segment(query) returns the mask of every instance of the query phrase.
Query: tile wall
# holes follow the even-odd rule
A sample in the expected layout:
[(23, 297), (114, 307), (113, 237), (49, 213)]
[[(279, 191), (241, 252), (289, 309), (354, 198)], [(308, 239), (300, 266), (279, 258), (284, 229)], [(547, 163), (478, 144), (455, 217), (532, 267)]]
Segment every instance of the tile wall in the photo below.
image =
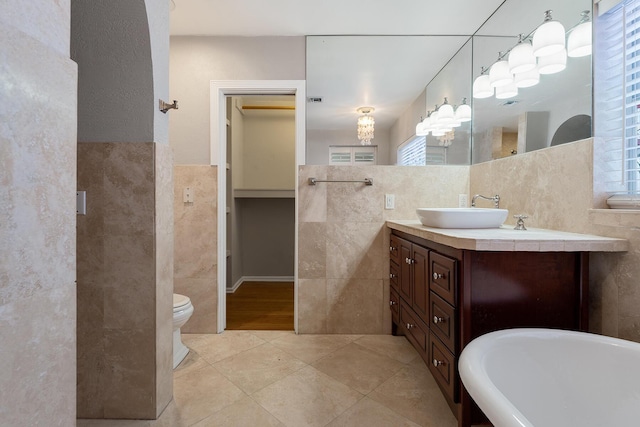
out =
[[(300, 166), (299, 171), (299, 191), (298, 308), (300, 333), (378, 334), (390, 332), (390, 313), (388, 309), (388, 261), (389, 234), (384, 224), (385, 220), (415, 218), (416, 207), (458, 206), (458, 194), (468, 194), (468, 166), (433, 166), (428, 168), (387, 166), (348, 167), (324, 166)], [(319, 183), (313, 187), (307, 184), (309, 177), (331, 180), (360, 180), (373, 177), (373, 186), (356, 183)], [(395, 194), (395, 210), (384, 210), (384, 194)]]
[[(217, 333), (217, 171), (217, 167), (205, 165), (175, 165), (174, 170), (174, 197), (173, 201), (175, 242), (174, 243), (174, 292), (188, 296), (192, 301), (194, 312), (191, 318), (181, 329), (183, 333)], [(183, 192), (186, 187), (190, 188), (194, 197), (194, 203), (184, 203)]]
[(2, 82), (0, 88), (0, 255), (0, 422), (2, 426), (36, 425), (57, 426), (75, 426), (76, 350), (75, 220), (77, 67), (69, 58), (69, 1), (32, 0), (28, 5), (11, 2), (3, 2), (0, 22), (2, 26), (0, 72)]
[(173, 161), (169, 145), (149, 143), (78, 143), (78, 189), (87, 193), (87, 215), (79, 215), (77, 221), (77, 338), (78, 377), (77, 382), (77, 410), (79, 418), (156, 418), (172, 398), (172, 269), (173, 225), (171, 167)]
[(630, 240), (630, 250), (625, 253), (593, 253), (590, 257), (590, 331), (640, 342), (640, 239), (640, 212), (605, 210), (605, 196), (600, 187), (600, 156), (594, 155), (599, 139), (588, 139), (471, 166), (470, 179), (470, 194), (500, 194), (501, 206), (509, 210), (509, 223), (514, 224), (513, 214), (525, 214), (530, 217), (525, 221), (528, 226), (622, 238)]

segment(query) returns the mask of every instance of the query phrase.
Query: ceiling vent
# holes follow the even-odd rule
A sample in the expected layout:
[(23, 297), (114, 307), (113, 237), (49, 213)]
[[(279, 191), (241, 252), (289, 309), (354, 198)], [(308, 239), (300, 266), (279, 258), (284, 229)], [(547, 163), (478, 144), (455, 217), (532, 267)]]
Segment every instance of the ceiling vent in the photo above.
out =
[(322, 101), (322, 97), (308, 97), (307, 99), (308, 103), (321, 103)]

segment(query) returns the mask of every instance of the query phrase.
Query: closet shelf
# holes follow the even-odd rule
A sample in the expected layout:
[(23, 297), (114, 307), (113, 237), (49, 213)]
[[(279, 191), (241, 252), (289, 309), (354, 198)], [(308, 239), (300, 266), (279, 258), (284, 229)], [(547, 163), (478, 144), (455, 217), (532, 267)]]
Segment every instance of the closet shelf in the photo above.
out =
[(295, 198), (295, 189), (234, 189), (233, 194), (235, 198)]

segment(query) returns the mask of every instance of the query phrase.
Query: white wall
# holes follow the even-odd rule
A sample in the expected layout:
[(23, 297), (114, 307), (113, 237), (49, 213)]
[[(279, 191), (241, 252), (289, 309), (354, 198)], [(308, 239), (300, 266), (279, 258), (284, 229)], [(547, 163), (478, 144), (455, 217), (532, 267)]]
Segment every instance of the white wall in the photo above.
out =
[(209, 128), (210, 100), (210, 80), (305, 80), (305, 37), (209, 37), (173, 36), (170, 40), (170, 84), (171, 98), (179, 101), (180, 110), (170, 112), (169, 141), (174, 150), (175, 164), (210, 164), (210, 132)]

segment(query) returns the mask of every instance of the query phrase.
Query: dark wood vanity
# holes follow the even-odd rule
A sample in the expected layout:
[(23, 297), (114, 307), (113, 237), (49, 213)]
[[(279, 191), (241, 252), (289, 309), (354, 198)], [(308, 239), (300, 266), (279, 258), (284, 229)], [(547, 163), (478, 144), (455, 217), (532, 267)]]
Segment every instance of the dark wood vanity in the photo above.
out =
[(537, 327), (588, 330), (588, 251), (512, 251), (460, 249), (392, 228), (390, 239), (390, 306), (392, 313), (392, 330), (394, 334), (405, 336), (417, 350), (429, 368), (457, 419), (460, 427), (484, 423), (486, 419), (465, 390), (458, 374), (457, 363), (462, 349), (474, 338), (495, 330), (517, 327)]

